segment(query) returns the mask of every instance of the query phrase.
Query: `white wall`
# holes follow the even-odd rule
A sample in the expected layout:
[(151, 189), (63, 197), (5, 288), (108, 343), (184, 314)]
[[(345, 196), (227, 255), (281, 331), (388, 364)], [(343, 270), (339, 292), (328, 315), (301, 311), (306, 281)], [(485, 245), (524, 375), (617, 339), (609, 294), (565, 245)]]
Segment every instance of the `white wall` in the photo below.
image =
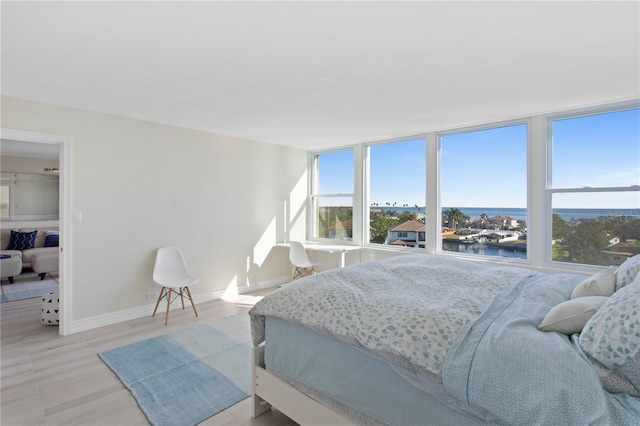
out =
[(200, 277), (200, 283), (191, 289), (196, 297), (207, 297), (235, 286), (256, 285), (289, 276), (290, 271), (286, 254), (272, 248), (275, 242), (305, 238), (306, 152), (280, 146), (65, 107), (2, 96), (2, 128), (71, 136), (71, 209), (82, 212), (82, 222), (72, 224), (72, 322), (87, 322), (94, 318), (149, 306), (146, 293), (158, 290), (151, 278), (156, 248), (172, 244), (180, 247), (192, 272)]

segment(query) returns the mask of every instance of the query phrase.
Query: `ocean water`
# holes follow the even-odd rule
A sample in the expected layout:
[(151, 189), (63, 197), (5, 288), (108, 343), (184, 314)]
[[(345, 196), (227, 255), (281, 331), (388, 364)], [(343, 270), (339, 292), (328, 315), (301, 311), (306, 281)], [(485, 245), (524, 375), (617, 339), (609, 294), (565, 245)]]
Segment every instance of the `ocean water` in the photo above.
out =
[[(640, 209), (565, 209), (554, 209), (553, 213), (557, 214), (566, 221), (585, 219), (596, 219), (601, 216), (613, 217), (630, 216), (640, 219)], [(463, 213), (471, 218), (477, 219), (484, 213), (491, 217), (498, 215), (507, 216), (520, 220), (526, 221), (526, 208), (497, 208), (475, 207), (456, 207)], [(406, 211), (418, 214), (425, 214), (425, 207), (398, 207), (374, 206), (370, 209), (389, 210), (394, 210), (400, 214)], [(450, 207), (443, 207), (442, 210), (445, 211)]]

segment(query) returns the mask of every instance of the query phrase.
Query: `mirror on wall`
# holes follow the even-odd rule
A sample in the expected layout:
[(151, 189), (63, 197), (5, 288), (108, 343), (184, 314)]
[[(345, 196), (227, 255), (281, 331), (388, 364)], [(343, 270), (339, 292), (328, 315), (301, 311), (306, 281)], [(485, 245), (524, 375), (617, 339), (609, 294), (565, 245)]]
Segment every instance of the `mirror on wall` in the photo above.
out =
[(8, 173), (2, 172), (0, 182), (0, 220), (5, 221), (38, 220), (59, 220), (59, 176), (50, 174), (46, 175), (26, 173)]

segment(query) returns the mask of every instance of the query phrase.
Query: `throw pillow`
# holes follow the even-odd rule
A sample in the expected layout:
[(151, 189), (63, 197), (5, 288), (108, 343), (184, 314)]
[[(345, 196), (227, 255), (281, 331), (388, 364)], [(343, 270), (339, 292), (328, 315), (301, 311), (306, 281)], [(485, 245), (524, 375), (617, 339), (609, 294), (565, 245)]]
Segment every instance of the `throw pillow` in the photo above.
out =
[(555, 331), (569, 335), (575, 333), (580, 333), (587, 322), (609, 298), (602, 296), (589, 296), (569, 300), (561, 303), (552, 308), (542, 321), (538, 327), (539, 330), (548, 332)]
[(579, 337), (579, 345), (591, 359), (597, 361), (596, 368), (605, 370), (611, 375), (626, 380), (637, 392), (630, 392), (628, 387), (611, 387), (614, 381), (609, 382), (603, 381), (605, 388), (611, 392), (627, 392), (640, 397), (640, 355), (640, 276), (635, 281), (615, 292), (587, 323)]
[(6, 250), (23, 250), (33, 248), (35, 247), (35, 242), (37, 230), (30, 232), (20, 232), (12, 230), (9, 243)]
[(59, 246), (59, 232), (57, 231), (48, 231), (45, 238), (44, 247), (55, 247)]
[(580, 297), (593, 296), (604, 296), (609, 297), (615, 292), (616, 286), (616, 278), (614, 273), (610, 268), (597, 273), (579, 283), (574, 289), (570, 298), (572, 299)]
[(629, 284), (633, 282), (638, 275), (640, 271), (640, 255), (636, 255), (628, 259), (621, 265), (617, 269), (615, 273), (616, 279), (616, 291)]

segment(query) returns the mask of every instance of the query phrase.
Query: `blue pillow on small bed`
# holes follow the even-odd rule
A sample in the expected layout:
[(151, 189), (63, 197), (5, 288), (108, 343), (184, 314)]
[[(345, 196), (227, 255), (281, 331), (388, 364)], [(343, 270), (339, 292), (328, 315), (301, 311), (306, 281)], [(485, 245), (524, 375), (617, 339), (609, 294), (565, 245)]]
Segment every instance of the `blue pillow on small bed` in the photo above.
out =
[(9, 243), (6, 250), (23, 250), (33, 248), (35, 247), (35, 242), (37, 230), (29, 232), (20, 232), (11, 230), (11, 233)]
[(613, 393), (628, 393), (635, 396), (640, 396), (640, 275), (632, 283), (623, 287), (614, 293), (586, 324), (579, 337), (579, 345), (593, 361), (605, 389)]
[(44, 247), (55, 247), (59, 246), (59, 232), (57, 231), (48, 231), (45, 238)]

